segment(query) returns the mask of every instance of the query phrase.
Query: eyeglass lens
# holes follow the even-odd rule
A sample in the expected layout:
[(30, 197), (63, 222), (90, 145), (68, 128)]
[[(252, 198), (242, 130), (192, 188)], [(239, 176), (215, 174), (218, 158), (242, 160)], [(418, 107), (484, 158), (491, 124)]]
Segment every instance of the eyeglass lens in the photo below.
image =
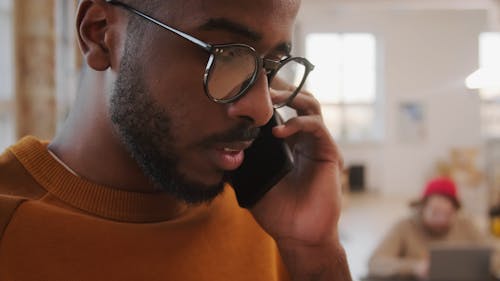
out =
[[(218, 52), (215, 52), (209, 75), (206, 84), (208, 92), (211, 97), (218, 100), (228, 100), (238, 95), (243, 91), (247, 90), (250, 84), (255, 80), (257, 71), (258, 63), (252, 50), (242, 46), (232, 46), (229, 48), (225, 48)], [(306, 65), (292, 59), (281, 66), (273, 76), (270, 87), (277, 90), (286, 90), (281, 93), (288, 93), (288, 96), (284, 95), (275, 106), (281, 106), (288, 101), (289, 97), (293, 95), (296, 89), (301, 86), (302, 81), (306, 73)]]
[(289, 100), (295, 93), (299, 87), (301, 87), (304, 78), (306, 74), (306, 66), (303, 64), (295, 60), (291, 60), (281, 66), (272, 79), (270, 87), (276, 90), (283, 90), (280, 95), (280, 99), (276, 100), (274, 106), (276, 107), (280, 107), (286, 104)]
[(227, 100), (232, 98), (239, 94), (243, 90), (247, 88), (249, 84), (253, 80), (257, 66), (257, 62), (253, 54), (251, 49), (236, 46), (234, 47), (221, 49), (221, 51), (215, 53), (209, 76), (207, 83), (208, 93), (214, 98), (220, 100)]

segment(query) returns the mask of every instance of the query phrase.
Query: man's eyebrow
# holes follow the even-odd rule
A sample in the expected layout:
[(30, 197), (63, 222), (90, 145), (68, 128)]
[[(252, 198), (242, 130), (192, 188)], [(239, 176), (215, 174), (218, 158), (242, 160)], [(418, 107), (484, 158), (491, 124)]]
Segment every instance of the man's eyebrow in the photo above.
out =
[[(211, 30), (222, 30), (242, 36), (247, 38), (254, 42), (258, 42), (263, 38), (262, 34), (252, 30), (246, 26), (236, 22), (229, 20), (225, 18), (212, 18), (199, 27), (200, 30), (210, 31)], [(277, 45), (277, 46), (274, 50), (275, 53), (281, 53), (286, 55), (290, 55), (292, 47), (290, 42), (284, 42)]]
[(261, 34), (252, 30), (246, 26), (239, 23), (234, 22), (224, 18), (212, 18), (200, 26), (200, 30), (210, 31), (211, 30), (222, 30), (242, 36), (247, 38), (255, 42), (259, 41), (263, 38)]

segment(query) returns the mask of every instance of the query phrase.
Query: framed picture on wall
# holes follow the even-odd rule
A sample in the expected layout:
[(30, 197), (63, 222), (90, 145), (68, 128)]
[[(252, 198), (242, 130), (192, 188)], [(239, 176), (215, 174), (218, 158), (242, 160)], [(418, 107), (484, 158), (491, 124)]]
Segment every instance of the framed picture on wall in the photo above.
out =
[(426, 137), (427, 132), (426, 123), (426, 112), (425, 107), (422, 102), (410, 101), (412, 102), (400, 102), (398, 110), (398, 137), (401, 142), (410, 143), (423, 141)]

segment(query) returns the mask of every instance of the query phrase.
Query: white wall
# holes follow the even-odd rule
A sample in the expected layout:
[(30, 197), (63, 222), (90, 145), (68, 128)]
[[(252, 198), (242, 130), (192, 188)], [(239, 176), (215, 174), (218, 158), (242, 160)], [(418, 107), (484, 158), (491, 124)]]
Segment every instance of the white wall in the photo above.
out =
[[(379, 63), (381, 71), (378, 75), (384, 125), (384, 137), (382, 142), (356, 145), (340, 144), (347, 164), (354, 163), (365, 163), (368, 189), (381, 191), (383, 193), (417, 194), (433, 170), (435, 163), (440, 159), (447, 159), (451, 148), (469, 146), (479, 147), (482, 145), (480, 131), (479, 98), (465, 88), (464, 81), (468, 74), (477, 69), (478, 61), (477, 37), (480, 32), (487, 30), (488, 15), (485, 10), (398, 10), (333, 8), (326, 4), (319, 5), (314, 1), (303, 1), (302, 11), (299, 15), (298, 42), (309, 32), (370, 32), (376, 35), (381, 56)], [(401, 102), (421, 102), (426, 110), (426, 137), (421, 141), (407, 144), (401, 141), (398, 134), (398, 107)], [(297, 52), (303, 52), (303, 48), (299, 45)]]
[(12, 0), (0, 0), (0, 10), (10, 10), (12, 6)]
[(13, 60), (12, 37), (12, 19), (11, 12), (12, 4), (11, 0), (0, 0), (0, 37), (2, 41), (0, 45), (0, 153), (9, 145), (13, 143), (14, 139), (14, 112), (12, 104), (13, 92), (13, 70), (12, 66)]
[(10, 11), (10, 6), (8, 5), (6, 0), (0, 0), (0, 33), (3, 42), (0, 46), (0, 99), (6, 99), (11, 98), (13, 89), (12, 66), (12, 59), (13, 55), (12, 44), (12, 31), (11, 33), (12, 26), (11, 22), (12, 18)]

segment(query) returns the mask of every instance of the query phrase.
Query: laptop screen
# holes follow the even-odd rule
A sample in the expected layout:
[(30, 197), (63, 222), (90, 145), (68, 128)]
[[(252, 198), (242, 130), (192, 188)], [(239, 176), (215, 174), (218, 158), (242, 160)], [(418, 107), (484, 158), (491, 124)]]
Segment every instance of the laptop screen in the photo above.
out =
[(431, 248), (430, 253), (430, 260), (429, 279), (432, 281), (475, 281), (490, 280), (490, 262), (492, 251), (491, 247), (480, 245), (450, 245), (436, 245)]

